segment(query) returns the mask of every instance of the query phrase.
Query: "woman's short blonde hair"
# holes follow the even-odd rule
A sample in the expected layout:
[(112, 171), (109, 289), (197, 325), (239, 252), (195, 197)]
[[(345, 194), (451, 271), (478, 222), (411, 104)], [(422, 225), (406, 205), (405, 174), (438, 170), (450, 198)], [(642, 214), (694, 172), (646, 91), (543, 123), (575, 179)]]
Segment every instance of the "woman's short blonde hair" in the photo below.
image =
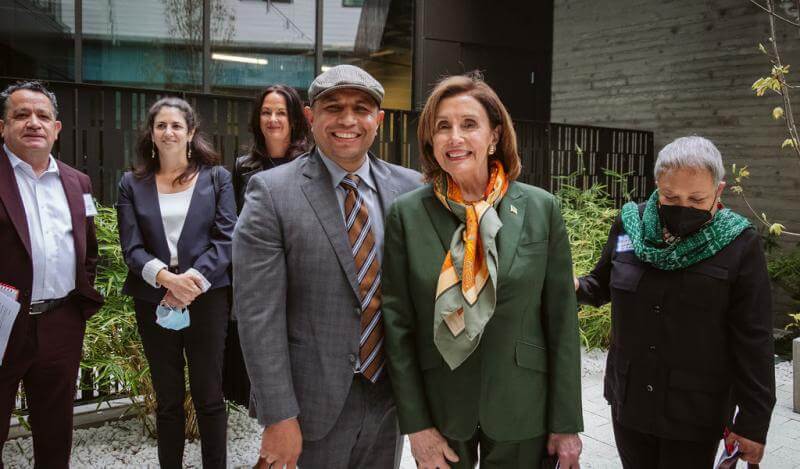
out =
[(425, 180), (429, 182), (442, 173), (442, 169), (437, 162), (434, 155), (432, 141), (435, 130), (437, 110), (442, 100), (458, 95), (466, 94), (474, 98), (482, 105), (488, 116), (492, 129), (500, 127), (499, 138), (496, 153), (489, 158), (499, 160), (503, 165), (509, 180), (515, 180), (521, 172), (521, 161), (518, 153), (516, 135), (511, 117), (495, 92), (489, 85), (485, 83), (479, 73), (453, 76), (444, 78), (438, 82), (426, 102), (419, 120), (418, 129), (418, 136), (421, 158), (421, 167)]

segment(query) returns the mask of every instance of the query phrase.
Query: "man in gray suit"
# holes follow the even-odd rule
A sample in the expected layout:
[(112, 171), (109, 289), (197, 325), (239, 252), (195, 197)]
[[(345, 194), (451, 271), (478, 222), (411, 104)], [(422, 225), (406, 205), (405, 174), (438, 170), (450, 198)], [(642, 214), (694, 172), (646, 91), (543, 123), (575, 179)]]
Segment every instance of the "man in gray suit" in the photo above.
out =
[(318, 76), (309, 88), (310, 107), (305, 109), (317, 147), (292, 162), (254, 176), (248, 184), (245, 204), (234, 234), (233, 251), (235, 306), (244, 358), (252, 384), (251, 409), (264, 429), (260, 454), (263, 466), (311, 469), (322, 468), (397, 468), (402, 447), (389, 380), (384, 364), (380, 274), (382, 254), (384, 217), (396, 197), (420, 185), (420, 173), (384, 162), (368, 152), (385, 114), (379, 109), (385, 91), (375, 79), (359, 67), (339, 65)]

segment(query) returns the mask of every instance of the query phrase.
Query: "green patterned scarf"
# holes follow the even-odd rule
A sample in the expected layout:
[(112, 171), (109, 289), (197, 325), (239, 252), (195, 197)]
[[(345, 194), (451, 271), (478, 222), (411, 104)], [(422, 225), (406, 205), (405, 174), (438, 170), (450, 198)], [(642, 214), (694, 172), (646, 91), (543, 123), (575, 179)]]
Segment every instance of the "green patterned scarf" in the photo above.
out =
[(629, 237), (637, 257), (642, 261), (662, 270), (676, 270), (685, 268), (713, 256), (736, 238), (743, 231), (752, 226), (749, 220), (726, 208), (717, 211), (712, 220), (696, 232), (671, 244), (665, 243), (660, 217), (658, 211), (658, 191), (656, 190), (649, 198), (640, 217), (638, 203), (628, 202), (622, 208), (621, 216), (624, 229)]

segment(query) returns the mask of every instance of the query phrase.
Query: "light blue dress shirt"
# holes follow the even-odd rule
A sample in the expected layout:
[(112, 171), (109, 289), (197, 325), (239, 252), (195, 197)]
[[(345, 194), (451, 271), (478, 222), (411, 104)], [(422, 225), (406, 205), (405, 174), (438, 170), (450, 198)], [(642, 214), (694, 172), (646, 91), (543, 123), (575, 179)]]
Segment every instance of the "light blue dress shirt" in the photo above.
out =
[[(372, 224), (371, 228), (377, 249), (378, 260), (382, 263), (384, 236), (384, 216), (376, 184), (371, 172), (370, 159), (368, 155), (361, 167), (353, 173), (360, 178), (358, 188), (366, 205)], [(343, 169), (336, 163), (323, 154), (319, 149), (317, 149), (323, 162), (330, 173), (333, 186), (341, 210), (343, 221), (345, 217), (345, 199), (347, 194), (346, 189), (340, 186), (341, 182), (349, 173)]]

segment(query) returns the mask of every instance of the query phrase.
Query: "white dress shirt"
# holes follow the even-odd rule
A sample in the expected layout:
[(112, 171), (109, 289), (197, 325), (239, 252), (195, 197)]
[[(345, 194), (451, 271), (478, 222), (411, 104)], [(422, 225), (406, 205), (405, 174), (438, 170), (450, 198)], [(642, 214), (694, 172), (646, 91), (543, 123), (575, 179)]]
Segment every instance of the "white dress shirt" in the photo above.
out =
[(75, 288), (76, 272), (76, 264), (72, 220), (66, 196), (55, 159), (50, 154), (48, 169), (37, 177), (31, 165), (20, 159), (4, 145), (4, 149), (9, 158), (15, 177), (26, 215), (30, 240), (33, 270), (33, 278), (31, 301), (51, 300), (65, 297)]

